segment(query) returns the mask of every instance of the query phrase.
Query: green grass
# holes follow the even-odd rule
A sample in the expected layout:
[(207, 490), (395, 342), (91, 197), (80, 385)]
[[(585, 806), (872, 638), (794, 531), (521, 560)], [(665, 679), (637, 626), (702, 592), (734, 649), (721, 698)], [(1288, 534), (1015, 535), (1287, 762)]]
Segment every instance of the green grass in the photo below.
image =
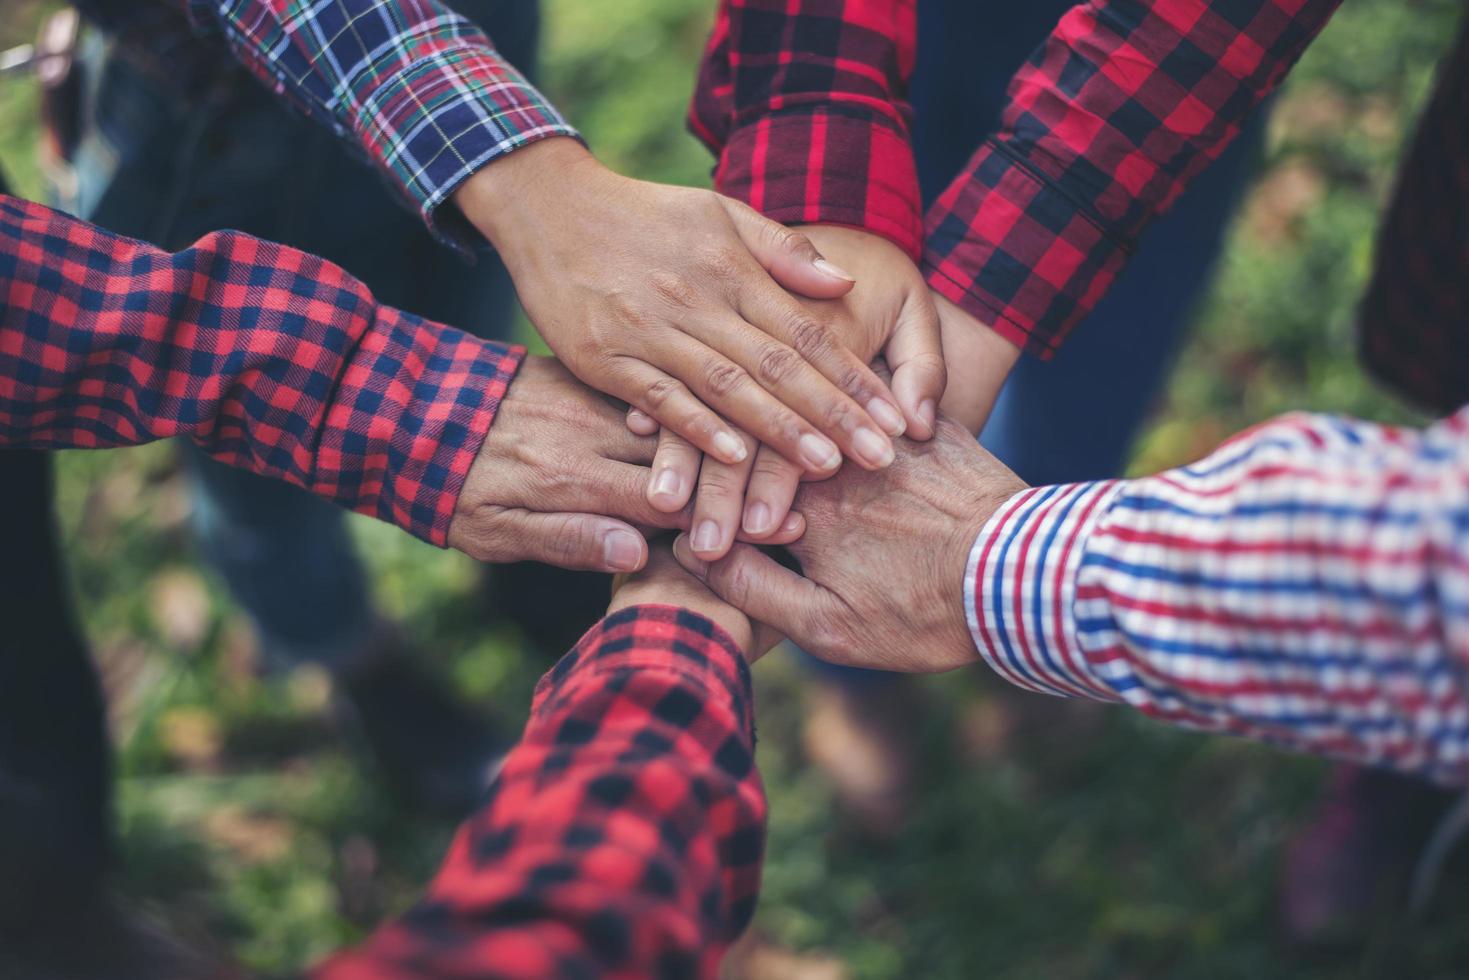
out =
[[(1303, 961), (1280, 949), (1273, 930), (1273, 890), (1283, 842), (1307, 812), (1325, 766), (1251, 745), (1173, 732), (1122, 712), (1031, 700), (974, 671), (925, 682), (923, 803), (901, 844), (876, 847), (854, 834), (800, 749), (801, 687), (791, 663), (775, 656), (757, 671), (762, 767), (773, 804), (769, 854), (756, 932), (762, 943), (811, 956), (806, 967), (854, 977), (1449, 977), (1469, 974), (1463, 871), (1424, 923), (1386, 916), (1337, 958)], [(63, 454), (60, 503), (79, 606), (110, 690), (119, 755), (125, 889), (187, 932), (219, 935), (249, 966), (277, 970), (321, 954), (409, 903), (441, 852), (451, 827), (404, 813), (357, 764), (327, 723), (325, 680), (310, 670), (267, 680), (256, 676), (248, 634), (219, 585), (200, 570), (183, 523), (188, 501), (169, 446), (122, 452)], [(1362, 379), (1351, 348), (1351, 314), (1369, 267), (1373, 231), (1400, 148), (1457, 16), (1454, 0), (1351, 0), (1301, 64), (1278, 103), (1262, 170), (1234, 228), (1190, 345), (1137, 453), (1139, 472), (1193, 458), (1239, 427), (1294, 407), (1409, 418)], [(693, 70), (707, 28), (710, 0), (550, 1), (548, 14), (547, 85), (610, 164), (645, 177), (692, 184), (706, 180), (710, 161), (681, 126)], [(381, 604), (467, 694), (508, 718), (523, 717), (535, 672), (512, 634), (481, 622), (474, 564), (362, 519), (353, 522)], [(0, 159), (21, 190), (36, 194), (31, 91), (13, 80), (0, 85)], [(27, 34), (43, 4), (12, 3), (0, 31), (9, 43)]]

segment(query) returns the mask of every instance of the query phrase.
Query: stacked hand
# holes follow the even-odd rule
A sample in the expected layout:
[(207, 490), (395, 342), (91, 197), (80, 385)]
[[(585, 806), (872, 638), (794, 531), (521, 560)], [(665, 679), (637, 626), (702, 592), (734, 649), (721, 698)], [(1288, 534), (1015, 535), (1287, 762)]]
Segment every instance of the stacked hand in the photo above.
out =
[[(534, 560), (570, 568), (616, 572), (640, 569), (646, 559), (647, 547), (641, 527), (686, 528), (689, 512), (667, 513), (650, 506), (646, 495), (656, 440), (629, 432), (623, 422), (623, 406), (584, 386), (552, 358), (528, 357), (511, 383), (460, 494), (456, 514), (449, 528), (449, 544), (481, 560), (499, 562)], [(786, 541), (800, 533), (804, 524), (794, 515), (776, 538)]]
[[(823, 254), (836, 256), (858, 281), (842, 298), (800, 301), (806, 315), (816, 320), (856, 358), (865, 364), (881, 353), (892, 369), (891, 390), (905, 408), (906, 434), (915, 439), (930, 439), (946, 381), (942, 344), (936, 341), (940, 321), (921, 273), (901, 250), (880, 236), (837, 226), (810, 226), (801, 230)], [(660, 436), (650, 500), (662, 512), (679, 512), (694, 497), (691, 545), (701, 557), (712, 560), (724, 555), (740, 532), (753, 540), (767, 540), (783, 526), (801, 480), (813, 476), (787, 460), (778, 450), (742, 433), (749, 455), (734, 464), (701, 453), (697, 447), (665, 428)], [(657, 432), (657, 423), (636, 410), (629, 414), (629, 426), (639, 433)]]
[(976, 659), (964, 609), (962, 584), (970, 548), (990, 515), (1025, 485), (976, 443), (971, 433), (944, 418), (930, 443), (900, 442), (897, 463), (878, 474), (847, 468), (831, 480), (803, 485), (795, 505), (806, 521), (806, 533), (788, 548), (801, 565), (801, 573), (789, 571), (757, 546), (736, 543), (726, 558), (710, 564), (696, 555), (685, 535), (676, 540), (674, 551), (680, 563), (724, 600), (790, 638), (815, 655), (836, 663), (905, 672), (935, 672), (959, 667)]
[[(548, 139), (510, 155), (475, 174), (455, 195), (461, 211), (498, 247), (536, 330), (573, 373), (586, 383), (631, 405), (717, 460), (734, 466), (750, 458), (741, 429), (807, 474), (830, 475), (845, 455), (868, 468), (881, 468), (892, 458), (891, 439), (935, 392), (911, 389), (896, 398), (824, 318), (813, 314), (786, 290), (821, 299), (837, 298), (852, 289), (852, 278), (823, 258), (809, 239), (710, 191), (656, 185), (621, 177), (604, 168), (575, 141)], [(911, 340), (940, 357), (937, 323), (929, 323), (927, 336)]]

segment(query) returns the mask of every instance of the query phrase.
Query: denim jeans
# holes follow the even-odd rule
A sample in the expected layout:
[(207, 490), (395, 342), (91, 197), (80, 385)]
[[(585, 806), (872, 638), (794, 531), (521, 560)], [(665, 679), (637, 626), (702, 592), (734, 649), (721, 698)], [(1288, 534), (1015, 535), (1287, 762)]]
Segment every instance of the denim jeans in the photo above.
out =
[[(1114, 477), (1122, 470), (1139, 429), (1165, 381), (1220, 249), (1222, 236), (1256, 154), (1263, 125), (1260, 117), (1189, 189), (1170, 212), (1152, 225), (1126, 270), (1100, 304), (1048, 363), (1025, 355), (1015, 367), (980, 437), (982, 444), (1029, 483), (1037, 485)], [(914, 136), (924, 200), (930, 203), (959, 172), (986, 135), (998, 128), (1008, 81), (1071, 6), (1070, 0), (1035, 0), (1029, 3), (978, 3), (973, 0), (919, 0), (918, 60), (912, 91), (915, 114)], [(859, 683), (882, 675), (813, 661), (814, 669), (834, 679)]]
[[(77, 155), (79, 212), (99, 225), (173, 251), (216, 229), (233, 228), (325, 256), (365, 282), (380, 301), (496, 339), (506, 337), (513, 321), (514, 291), (505, 269), (487, 247), (472, 266), (430, 236), (418, 215), (402, 204), (375, 171), (324, 128), (295, 114), (240, 68), (223, 69), (216, 83), (198, 91), (178, 91), (152, 78), (123, 58), (97, 44), (87, 58), (92, 74), (90, 124)], [(364, 573), (339, 510), (297, 488), (222, 466), (186, 444), (183, 457), (196, 486), (194, 522), (203, 551), (260, 631), (266, 651), (278, 659), (308, 658), (329, 666), (363, 646), (374, 622)], [(509, 61), (533, 75), (540, 19), (536, 0), (457, 0), (451, 5), (483, 27)]]

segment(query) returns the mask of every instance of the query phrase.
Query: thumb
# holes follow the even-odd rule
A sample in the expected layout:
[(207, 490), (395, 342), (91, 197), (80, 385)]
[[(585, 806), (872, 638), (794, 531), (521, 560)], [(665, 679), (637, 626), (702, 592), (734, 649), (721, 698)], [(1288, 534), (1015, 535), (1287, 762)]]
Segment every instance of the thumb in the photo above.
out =
[(807, 236), (769, 219), (740, 202), (725, 198), (723, 202), (739, 237), (750, 253), (781, 286), (794, 293), (813, 299), (835, 299), (846, 295), (856, 283), (854, 277), (823, 257)]
[(939, 316), (932, 299), (924, 293), (907, 298), (885, 350), (886, 359), (892, 371), (891, 389), (908, 422), (908, 436), (920, 440), (931, 439), (936, 430), (936, 415), (947, 385), (947, 375)]
[(681, 535), (675, 540), (673, 551), (675, 559), (722, 600), (746, 613), (751, 619), (766, 625), (809, 649), (821, 650), (824, 637), (818, 625), (830, 607), (831, 597), (821, 586), (787, 569), (755, 546), (737, 543), (723, 559), (709, 563), (694, 554), (687, 535)]

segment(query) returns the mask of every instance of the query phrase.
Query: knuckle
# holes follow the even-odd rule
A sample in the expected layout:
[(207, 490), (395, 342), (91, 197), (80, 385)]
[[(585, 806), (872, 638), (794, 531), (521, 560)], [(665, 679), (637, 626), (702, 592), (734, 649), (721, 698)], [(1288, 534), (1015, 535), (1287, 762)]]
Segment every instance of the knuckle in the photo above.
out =
[(725, 243), (718, 243), (704, 247), (699, 257), (699, 266), (704, 274), (717, 280), (726, 281), (739, 277), (745, 268), (743, 258), (735, 248)]
[(767, 385), (779, 385), (786, 381), (800, 367), (800, 357), (794, 350), (782, 344), (774, 343), (766, 345), (759, 358), (758, 369), (760, 380)]
[(836, 431), (847, 432), (857, 428), (858, 420), (850, 402), (844, 398), (835, 398), (823, 408), (822, 415), (825, 431), (830, 432)]
[(831, 332), (822, 321), (808, 312), (799, 309), (789, 313), (786, 328), (786, 332), (792, 347), (808, 361), (814, 361), (827, 355), (833, 350), (834, 342)]
[(723, 398), (729, 396), (745, 385), (748, 379), (747, 373), (737, 365), (727, 361), (717, 361), (708, 366), (706, 380), (710, 391), (714, 396)]
[(817, 250), (807, 235), (780, 225), (776, 225), (777, 231), (773, 231), (774, 244), (783, 250), (801, 256), (808, 256), (816, 254)]
[(580, 522), (570, 517), (563, 517), (551, 523), (540, 540), (541, 549), (546, 555), (562, 561), (584, 559), (587, 548), (587, 539)]
[(645, 392), (647, 407), (655, 414), (667, 407), (679, 394), (684, 386), (676, 379), (664, 376), (650, 383)]
[(651, 275), (649, 281), (651, 289), (666, 304), (681, 309), (693, 308), (697, 303), (699, 292), (687, 278), (675, 273), (659, 272)]
[(849, 364), (839, 372), (836, 384), (842, 391), (866, 394), (869, 387), (866, 374), (855, 364)]

